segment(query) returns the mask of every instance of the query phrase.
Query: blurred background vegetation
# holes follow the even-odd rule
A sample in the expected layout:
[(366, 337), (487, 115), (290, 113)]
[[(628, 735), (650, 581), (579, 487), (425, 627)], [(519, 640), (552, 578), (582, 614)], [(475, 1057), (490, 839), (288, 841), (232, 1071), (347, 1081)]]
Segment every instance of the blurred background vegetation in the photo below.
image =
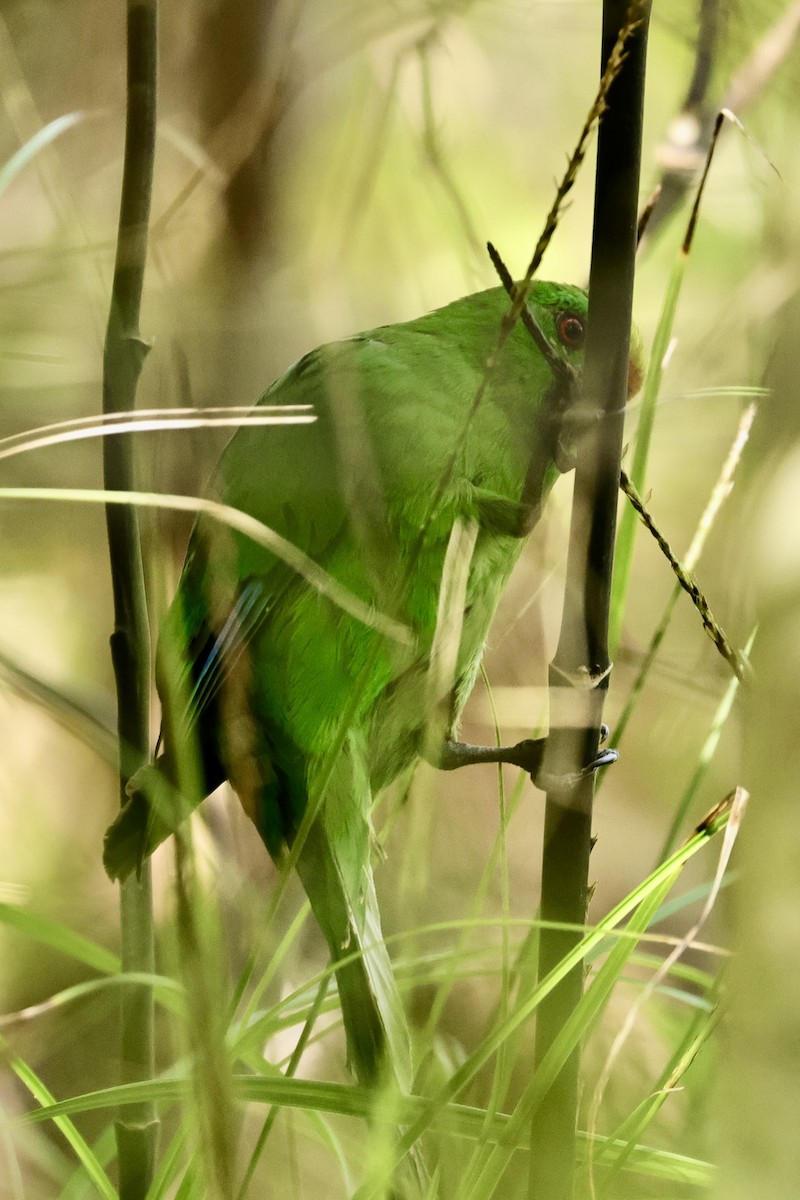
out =
[[(522, 274), (597, 84), (600, 8), (596, 0), (184, 0), (161, 11), (161, 94), (152, 231), (141, 331), (152, 343), (138, 393), (141, 408), (247, 404), (306, 349), (367, 327), (405, 319), (496, 282), (483, 245), (491, 238), (514, 274)], [(784, 0), (718, 0), (706, 101), (708, 114), (729, 102), (748, 131), (726, 126), (713, 162), (664, 372), (648, 481), (651, 509), (678, 553), (685, 552), (754, 388), (767, 384), (734, 493), (714, 529), (697, 572), (715, 613), (737, 646), (745, 643), (761, 603), (766, 629), (757, 688), (732, 713), (688, 809), (683, 835), (738, 782), (757, 793), (745, 879), (684, 960), (715, 977), (735, 936), (742, 939), (732, 1017), (722, 1038), (707, 1042), (648, 1130), (647, 1142), (679, 1153), (737, 1164), (721, 1194), (751, 1196), (744, 1160), (764, 1186), (763, 1150), (749, 1121), (747, 1155), (740, 1134), (755, 1098), (747, 1069), (797, 1032), (787, 1008), (762, 1027), (769, 997), (797, 998), (798, 985), (796, 757), (800, 469), (790, 452), (800, 432), (796, 410), (800, 92), (797, 5)], [(0, 1010), (12, 1014), (94, 974), (82, 960), (15, 927), (11, 912), (28, 912), (117, 950), (118, 896), (101, 871), (101, 835), (116, 811), (116, 771), (96, 733), (88, 741), (34, 694), (42, 683), (114, 728), (110, 590), (103, 510), (97, 506), (0, 502), (0, 902)], [(0, 164), (49, 130), (29, 161), (0, 177), (0, 437), (99, 412), (102, 354), (118, 209), (124, 118), (124, 8), (92, 0), (19, 0), (0, 5)], [(487, 767), (449, 777), (421, 769), (394, 823), (377, 882), (395, 955), (452, 950), (459, 934), (414, 935), (419, 925), (481, 917), (530, 919), (537, 907), (542, 801), (526, 782), (480, 913), (473, 902), (500, 825), (496, 771)], [(728, 685), (729, 672), (682, 599), (624, 739), (621, 762), (601, 779), (596, 815), (592, 916), (599, 917), (653, 868)], [(504, 741), (513, 741), (547, 718), (542, 689), (558, 629), (570, 483), (562, 480), (507, 592), (486, 662)], [(195, 831), (204, 889), (217, 900), (226, 956), (218, 976), (232, 982), (257, 938), (265, 960), (298, 909), (299, 888), (265, 940), (259, 925), (276, 872), (234, 801), (218, 794)], [(6, 1024), (4, 1034), (59, 1099), (117, 1082), (117, 993), (113, 989)], [(656, 0), (649, 54), (642, 194), (657, 181), (696, 63), (698, 0)], [(703, 994), (685, 980), (648, 1001), (605, 1092), (597, 1129), (610, 1133), (658, 1083)], [(607, 716), (613, 728), (674, 583), (654, 543), (640, 532)], [(500, 932), (475, 928), (469, 944), (489, 948), (485, 963), (455, 986), (438, 1022), (437, 1051), (444, 1072), (478, 1041), (497, 1001)], [(138, 463), (142, 488), (198, 494), (222, 445), (220, 431), (141, 434)], [(0, 1196), (59, 1196), (76, 1163), (60, 1134), (46, 1125), (3, 1139), (10, 1168), (0, 1168)], [(0, 460), (0, 486), (101, 486), (100, 440), (62, 443)], [(654, 221), (637, 276), (636, 323), (649, 346), (689, 215), (685, 200), (669, 218)], [(544, 263), (543, 277), (584, 283), (588, 275), (593, 171), (588, 161)], [(252, 1195), (342, 1196), (326, 1154), (298, 1118), (275, 1130), (286, 1164), (286, 1190)], [(174, 589), (188, 527), (168, 514), (142, 517), (154, 623)], [(646, 966), (621, 983), (586, 1051), (587, 1098)], [(326, 964), (322, 939), (308, 924), (271, 987), (288, 994)], [(153, 863), (162, 967), (172, 958), (172, 853), (165, 847)], [(680, 887), (690, 898), (659, 929), (679, 936), (699, 910), (691, 895), (714, 875), (713, 849), (692, 863)], [(301, 1073), (346, 1079), (340, 1039), (312, 1046)], [(468, 708), (466, 739), (493, 740), (491, 700), (480, 683)], [(18, 1078), (2, 1072), (0, 1103), (12, 1117), (30, 1105)], [(434, 988), (420, 979), (408, 1001), (419, 1024), (427, 1019)], [(696, 1195), (699, 1189), (649, 1182), (621, 1195)], [(785, 1116), (774, 1112), (772, 1162), (788, 1149)], [(107, 1111), (79, 1119), (89, 1140), (103, 1135)], [(181, 1051), (159, 1025), (159, 1061), (166, 1066)], [(791, 1084), (771, 1077), (759, 1082), (776, 1102)], [(291, 1030), (266, 1053), (277, 1059), (293, 1045)], [(771, 29), (773, 59), (751, 58)], [(529, 1045), (521, 1045), (517, 1071), (526, 1074)], [(725, 1059), (729, 1086), (712, 1086)]]

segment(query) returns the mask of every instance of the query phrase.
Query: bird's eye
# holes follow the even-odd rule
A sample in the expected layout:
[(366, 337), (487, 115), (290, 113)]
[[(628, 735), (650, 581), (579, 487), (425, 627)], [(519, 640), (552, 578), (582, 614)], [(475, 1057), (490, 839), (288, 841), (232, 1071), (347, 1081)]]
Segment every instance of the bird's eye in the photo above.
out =
[(577, 350), (582, 348), (585, 340), (585, 327), (583, 319), (573, 312), (565, 312), (558, 316), (556, 322), (556, 331), (560, 341), (569, 350)]

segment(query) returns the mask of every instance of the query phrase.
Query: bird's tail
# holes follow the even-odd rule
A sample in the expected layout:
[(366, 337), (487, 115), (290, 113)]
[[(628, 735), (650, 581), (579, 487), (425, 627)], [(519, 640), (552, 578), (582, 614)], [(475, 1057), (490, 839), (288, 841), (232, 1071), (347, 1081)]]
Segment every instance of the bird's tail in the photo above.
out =
[(297, 869), (317, 920), (328, 942), (336, 973), (351, 1067), (361, 1083), (371, 1086), (394, 1079), (401, 1091), (409, 1091), (412, 1083), (410, 1035), (381, 930), (371, 871), (364, 872), (363, 895), (352, 899), (328, 835), (318, 819), (311, 826), (297, 863)]
[[(401, 1096), (411, 1092), (413, 1081), (410, 1032), (382, 932), (371, 870), (362, 871), (362, 886), (358, 898), (350, 897), (345, 872), (341, 869), (324, 826), (319, 819), (312, 824), (296, 865), (315, 915), (329, 945), (335, 971), (350, 1065), (361, 1085)], [(427, 1170), (416, 1146), (395, 1174), (392, 1196), (404, 1200), (424, 1196), (428, 1181)]]

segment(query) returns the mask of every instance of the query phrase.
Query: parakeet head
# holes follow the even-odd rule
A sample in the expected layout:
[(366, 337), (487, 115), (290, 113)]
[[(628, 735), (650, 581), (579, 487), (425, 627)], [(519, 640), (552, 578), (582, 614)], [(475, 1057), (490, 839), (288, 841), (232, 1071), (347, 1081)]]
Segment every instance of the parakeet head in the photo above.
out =
[[(574, 468), (582, 436), (597, 418), (597, 413), (581, 402), (579, 382), (583, 368), (588, 316), (588, 295), (584, 290), (570, 285), (545, 282), (538, 282), (533, 285), (527, 307), (546, 338), (555, 361), (551, 361), (557, 398), (556, 408), (560, 427), (554, 448), (554, 457), (559, 470), (565, 472)], [(631, 334), (628, 370), (627, 400), (631, 399), (640, 389), (644, 375), (644, 355), (642, 342), (637, 330), (633, 327)], [(569, 372), (559, 373), (558, 363), (563, 363), (569, 368)]]
[[(571, 285), (546, 282), (538, 282), (533, 285), (528, 303), (529, 309), (557, 356), (579, 373), (583, 366), (588, 316), (588, 295), (585, 290)], [(628, 401), (637, 394), (643, 382), (645, 370), (644, 348), (640, 334), (634, 325), (631, 330), (628, 375)]]
[(588, 297), (584, 290), (571, 285), (537, 281), (532, 287), (528, 301), (528, 308), (556, 356), (575, 371), (580, 371), (583, 362), (587, 323)]

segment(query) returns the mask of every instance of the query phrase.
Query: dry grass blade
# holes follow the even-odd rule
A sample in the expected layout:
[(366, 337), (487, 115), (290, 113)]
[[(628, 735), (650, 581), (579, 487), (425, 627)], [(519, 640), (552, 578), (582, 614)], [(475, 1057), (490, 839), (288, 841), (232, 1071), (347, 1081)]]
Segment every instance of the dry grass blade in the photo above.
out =
[[(717, 805), (698, 826), (694, 835), (712, 827), (723, 815), (727, 816), (727, 822), (711, 889), (699, 917), (684, 936), (666, 957), (659, 968), (638, 994), (612, 1044), (594, 1091), (588, 1117), (588, 1130), (591, 1138), (595, 1134), (602, 1099), (621, 1051), (631, 1034), (643, 1007), (668, 975), (673, 966), (694, 943), (715, 905), (739, 831), (750, 794), (742, 786), (738, 786)], [(590, 1175), (593, 1195), (595, 1190), (590, 1161)]]
[(56, 422), (0, 439), (0, 459), (10, 458), (26, 452), (77, 441), (134, 433), (173, 431), (188, 431), (206, 428), (237, 428), (248, 426), (313, 423), (317, 418), (311, 405), (291, 406), (244, 406), (188, 408), (166, 410), (154, 409), (139, 409), (133, 412), (102, 414)]
[(209, 499), (181, 495), (130, 491), (42, 488), (0, 488), (0, 499), (81, 503), (168, 510), (206, 515), (251, 539), (268, 550), (304, 578), (309, 585), (363, 624), (404, 645), (411, 644), (412, 634), (406, 626), (378, 612), (347, 589), (294, 544), (245, 512)]
[[(712, 490), (708, 503), (702, 514), (684, 559), (684, 569), (692, 572), (700, 558), (707, 539), (725, 502), (731, 493), (735, 474), (748, 439), (757, 411), (757, 404), (753, 401), (745, 410), (740, 420), (737, 431), (717, 482)], [(677, 583), (658, 624), (611, 739), (611, 746), (618, 747), (669, 627), (674, 609), (682, 590), (681, 585)]]
[(670, 565), (682, 589), (688, 594), (700, 616), (706, 631), (722, 656), (740, 681), (746, 681), (748, 669), (744, 656), (733, 648), (726, 634), (715, 618), (706, 599), (695, 578), (675, 556), (668, 542), (656, 525), (641, 498), (625, 472), (620, 475), (620, 485), (644, 525), (653, 536)]

